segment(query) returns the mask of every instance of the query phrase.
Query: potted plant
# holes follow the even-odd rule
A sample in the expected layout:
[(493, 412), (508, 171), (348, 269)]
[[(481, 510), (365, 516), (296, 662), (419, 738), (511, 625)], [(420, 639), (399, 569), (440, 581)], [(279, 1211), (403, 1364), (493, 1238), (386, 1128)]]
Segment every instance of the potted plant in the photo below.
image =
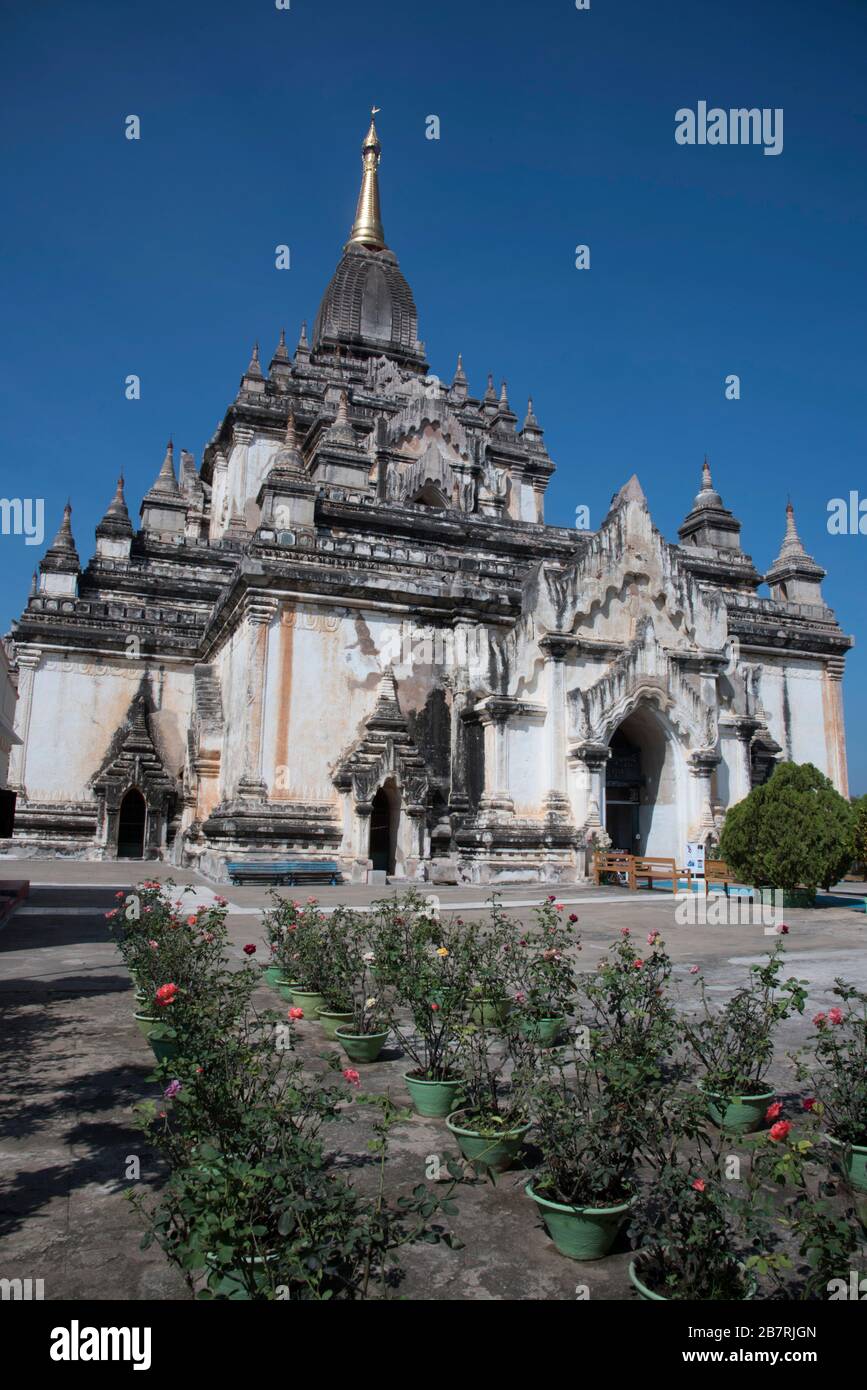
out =
[(813, 906), (818, 886), (827, 890), (847, 872), (853, 858), (856, 815), (849, 803), (836, 791), (829, 779), (811, 764), (778, 763), (770, 779), (728, 810), (720, 839), (720, 854), (741, 881), (754, 885), (766, 895), (783, 890), (785, 906)]
[(748, 983), (736, 991), (723, 1007), (711, 1008), (701, 976), (701, 1015), (696, 1019), (686, 1016), (683, 1021), (684, 1036), (704, 1071), (697, 1085), (705, 1097), (709, 1115), (721, 1128), (734, 1133), (752, 1132), (761, 1127), (775, 1094), (767, 1085), (766, 1076), (773, 1058), (775, 1028), (794, 1011), (803, 1012), (806, 996), (805, 983), (792, 977), (783, 982), (779, 978), (783, 963), (783, 947), (780, 941), (765, 963), (751, 967)]
[(389, 1025), (404, 1052), (414, 1065), (403, 1077), (417, 1112), (427, 1117), (443, 1118), (455, 1109), (461, 1086), (458, 1064), (458, 1030), (464, 1020), (469, 985), (467, 960), (462, 934), (458, 928), (441, 923), (436, 936), (432, 941), (427, 920), (422, 919), (419, 930), (408, 939), (400, 962), (395, 962), (392, 972), (393, 990), (388, 1010)]
[(282, 998), (304, 1009), (305, 1019), (315, 1020), (326, 1001), (323, 991), (326, 968), (326, 917), (320, 910), (316, 899), (311, 897), (305, 903), (281, 899), (269, 915), (271, 920), (268, 930), (274, 933), (275, 959), (282, 973), (277, 985)]
[[(458, 1066), (465, 1104), (447, 1117), (446, 1123), (465, 1158), (481, 1173), (494, 1174), (506, 1171), (518, 1159), (530, 1126), (526, 1089), (513, 1080), (514, 1074), (523, 1075), (528, 1055), (536, 1050), (519, 1025), (519, 1019), (475, 1009), (456, 1029)], [(487, 932), (475, 925), (464, 934), (461, 950), (466, 953), (466, 975), (471, 996), (474, 985), (492, 991), (511, 967), (510, 954), (515, 932), (513, 924), (494, 901), (491, 908), (491, 929)]]
[(387, 1003), (383, 982), (374, 978), (373, 971), (376, 959), (374, 944), (375, 938), (375, 925), (362, 914), (353, 914), (346, 933), (348, 959), (346, 988), (352, 1016), (350, 1020), (335, 1027), (335, 1037), (351, 1061), (364, 1063), (375, 1061), (384, 1047), (389, 1032)]
[(658, 1169), (634, 1216), (634, 1229), (640, 1233), (641, 1247), (629, 1267), (629, 1280), (641, 1298), (648, 1301), (732, 1301), (753, 1298), (757, 1285), (748, 1268), (749, 1248), (743, 1240), (741, 1218), (747, 1215), (747, 1207), (732, 1194), (732, 1184), (687, 1158), (672, 1154), (666, 1163)]
[(544, 903), (534, 909), (535, 927), (522, 932), (512, 943), (511, 974), (515, 987), (512, 999), (512, 1010), (518, 1015), (520, 1028), (530, 1040), (545, 1047), (551, 1047), (563, 1033), (575, 991), (575, 970), (573, 954), (581, 949), (577, 934), (577, 917), (574, 913), (566, 916), (562, 905), (549, 896)]
[(322, 1003), (318, 1013), (318, 1020), (327, 1038), (335, 1040), (337, 1027), (351, 1025), (353, 1021), (353, 1005), (352, 990), (353, 964), (352, 943), (354, 939), (356, 913), (339, 905), (328, 916), (323, 924), (322, 941), (322, 956), (320, 964), (319, 980)]
[(283, 968), (278, 957), (278, 946), (285, 928), (285, 923), (281, 910), (281, 905), (284, 901), (272, 890), (273, 907), (263, 914), (263, 927), (267, 952), (267, 959), (261, 968), (264, 979), (271, 987), (279, 989), (279, 984), (283, 977)]
[(466, 955), (469, 971), (469, 1016), (471, 1021), (484, 1028), (505, 1023), (513, 1009), (515, 986), (514, 980), (515, 950), (517, 935), (516, 922), (505, 913), (495, 894), (489, 902), (489, 920), (486, 924), (480, 920), (465, 924), (459, 920), (457, 924), (463, 927)]
[(525, 1078), (534, 1130), (534, 1142), (542, 1156), (539, 1170), (524, 1190), (536, 1204), (550, 1236), (559, 1252), (576, 1260), (597, 1260), (607, 1255), (635, 1199), (635, 1151), (644, 1105), (639, 1095), (632, 1106), (620, 1087), (607, 1085), (607, 1065), (604, 1049), (588, 1057), (565, 1048), (537, 1057)]
[(813, 1017), (812, 1060), (806, 1067), (799, 1065), (800, 1076), (809, 1076), (813, 1093), (810, 1102), (811, 1111), (819, 1119), (852, 1187), (862, 1192), (867, 1191), (867, 994), (838, 977), (833, 991), (843, 1004), (818, 1013)]

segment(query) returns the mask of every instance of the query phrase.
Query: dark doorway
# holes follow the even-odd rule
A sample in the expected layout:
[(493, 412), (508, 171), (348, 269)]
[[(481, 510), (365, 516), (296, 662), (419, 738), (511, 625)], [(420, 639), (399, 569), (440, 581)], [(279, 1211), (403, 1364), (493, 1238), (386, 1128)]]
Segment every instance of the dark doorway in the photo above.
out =
[(140, 859), (144, 857), (145, 828), (147, 811), (145, 801), (141, 793), (136, 789), (130, 789), (121, 801), (118, 826), (118, 843), (117, 850), (118, 858)]
[(640, 750), (618, 729), (610, 740), (611, 754), (606, 770), (606, 830), (611, 839), (613, 848), (631, 854), (640, 853), (639, 807), (643, 782)]
[(387, 782), (377, 792), (373, 800), (370, 825), (369, 855), (373, 870), (385, 871), (389, 875), (395, 874), (395, 859), (399, 810), (399, 796), (393, 782)]

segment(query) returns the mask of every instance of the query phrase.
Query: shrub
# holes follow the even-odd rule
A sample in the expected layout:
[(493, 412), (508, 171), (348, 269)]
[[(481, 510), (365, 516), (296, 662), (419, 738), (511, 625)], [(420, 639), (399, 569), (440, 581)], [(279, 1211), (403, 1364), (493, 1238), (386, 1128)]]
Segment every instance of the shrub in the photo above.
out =
[(783, 982), (779, 979), (784, 957), (782, 943), (778, 943), (765, 964), (751, 966), (748, 983), (736, 991), (724, 1006), (712, 1010), (706, 995), (704, 980), (700, 979), (703, 1013), (696, 1021), (686, 1018), (682, 1023), (683, 1034), (705, 1071), (702, 1080), (706, 1090), (717, 1095), (732, 1096), (760, 1094), (774, 1053), (774, 1033), (777, 1025), (794, 1011), (803, 1012), (806, 995), (804, 983), (792, 977)]
[(867, 994), (838, 977), (834, 991), (844, 1005), (818, 1013), (813, 1020), (816, 1031), (813, 1041), (815, 1063), (800, 1068), (801, 1076), (810, 1076), (814, 1113), (823, 1117), (827, 1131), (843, 1144), (867, 1145)]
[(862, 871), (867, 867), (867, 794), (855, 799), (851, 803), (855, 818), (853, 841), (854, 845), (854, 863), (857, 868)]
[(780, 763), (767, 783), (756, 788), (727, 812), (719, 850), (733, 872), (749, 884), (787, 890), (829, 888), (846, 872), (851, 864), (856, 816), (849, 804), (814, 765), (789, 763)]
[(534, 909), (535, 925), (527, 928), (511, 948), (511, 977), (516, 987), (512, 996), (516, 1010), (529, 1022), (567, 1015), (574, 1001), (576, 974), (571, 952), (580, 950), (575, 913), (566, 917), (562, 907), (549, 896), (544, 903)]
[(617, 1085), (608, 1086), (605, 1054), (564, 1047), (546, 1051), (533, 1059), (530, 1073), (526, 1079), (535, 1144), (541, 1155), (540, 1170), (533, 1180), (534, 1191), (552, 1201), (578, 1207), (608, 1207), (624, 1202), (634, 1193), (634, 1157), (643, 1106), (640, 1099), (633, 1109)]
[(609, 1088), (617, 1086), (631, 1102), (636, 1096), (658, 1091), (673, 1064), (679, 1031), (668, 988), (671, 971), (671, 961), (659, 932), (651, 931), (640, 948), (628, 928), (622, 928), (620, 937), (598, 963), (596, 971), (582, 976), (579, 982), (580, 1017), (589, 1030), (589, 1047), (594, 1055), (604, 1048)]
[(413, 1076), (430, 1081), (452, 1080), (456, 1076), (458, 1031), (465, 1021), (468, 1002), (470, 958), (464, 947), (464, 932), (451, 922), (440, 922), (434, 941), (430, 939), (428, 920), (423, 918), (419, 929), (407, 943), (405, 953), (391, 964), (393, 991), (389, 1004), (389, 1024), (403, 1051), (414, 1062)]

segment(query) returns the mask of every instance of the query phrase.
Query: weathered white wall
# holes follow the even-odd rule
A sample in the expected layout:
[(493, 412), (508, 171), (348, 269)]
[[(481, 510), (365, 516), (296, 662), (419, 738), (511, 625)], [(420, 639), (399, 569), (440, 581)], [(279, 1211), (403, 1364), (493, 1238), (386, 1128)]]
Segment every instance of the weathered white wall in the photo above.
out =
[[(92, 796), (88, 784), (103, 762), (115, 733), (124, 722), (140, 684), (144, 668), (140, 662), (127, 661), (109, 662), (50, 656), (43, 659), (34, 681), (25, 776), (27, 795), (32, 800), (87, 800)], [(183, 764), (186, 734), (191, 712), (192, 672), (178, 667), (151, 674), (151, 688), (156, 707), (150, 728), (169, 772), (177, 775)]]
[(545, 741), (545, 725), (543, 720), (517, 716), (510, 720), (508, 731), (509, 792), (514, 802), (516, 816), (530, 818), (540, 817), (544, 813), (542, 804), (546, 789), (547, 761)]

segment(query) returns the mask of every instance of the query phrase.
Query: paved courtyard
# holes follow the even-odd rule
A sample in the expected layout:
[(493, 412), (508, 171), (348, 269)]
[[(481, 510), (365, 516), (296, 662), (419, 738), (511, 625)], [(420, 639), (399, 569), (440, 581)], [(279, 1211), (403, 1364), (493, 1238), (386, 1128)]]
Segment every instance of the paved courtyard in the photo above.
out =
[[(110, 939), (103, 914), (115, 904), (114, 893), (148, 877), (194, 886), (197, 901), (210, 901), (214, 885), (164, 865), (2, 859), (0, 879), (30, 878), (32, 894), (0, 931), (0, 1277), (44, 1279), (46, 1299), (170, 1299), (187, 1296), (185, 1288), (158, 1250), (139, 1251), (140, 1222), (124, 1197), (130, 1155), (141, 1156), (141, 1183), (155, 1187), (162, 1176), (130, 1120), (131, 1108), (152, 1094), (150, 1049), (133, 1022), (132, 986)], [(521, 1172), (502, 1177), (496, 1188), (480, 1181), (461, 1185), (452, 1226), (465, 1244), (459, 1252), (425, 1246), (406, 1255), (403, 1297), (422, 1299), (569, 1299), (586, 1283), (593, 1298), (629, 1298), (626, 1242), (600, 1264), (577, 1265), (558, 1256), (523, 1192)], [(684, 1000), (691, 997), (690, 967), (699, 965), (711, 991), (723, 999), (777, 938), (761, 924), (681, 925), (675, 918), (676, 905), (670, 893), (573, 886), (557, 896), (579, 914), (584, 964), (591, 968), (625, 925), (637, 934), (659, 929), (667, 940)], [(783, 1096), (793, 1083), (785, 1053), (804, 1042), (812, 1013), (829, 1005), (835, 976), (867, 986), (865, 885), (846, 883), (812, 910), (786, 910), (788, 970), (809, 982), (808, 1009), (782, 1030), (771, 1080)], [(415, 1116), (394, 1133), (391, 1190), (406, 1191), (423, 1179), (431, 1157), (452, 1153), (444, 1123)], [(230, 938), (237, 953), (246, 941), (261, 942), (259, 919), (268, 892), (248, 887), (228, 889)], [(369, 1170), (366, 1126), (361, 1116), (329, 1130), (343, 1163), (354, 1169), (363, 1185)], [(393, 1048), (364, 1070), (365, 1089), (386, 1091), (408, 1104), (398, 1052)], [(466, 916), (484, 910), (489, 889), (438, 888), (442, 909)], [(314, 891), (325, 907), (341, 902), (360, 906), (393, 891), (346, 886), (295, 891), (294, 897)], [(522, 885), (500, 891), (505, 907), (525, 917), (546, 890)], [(316, 1068), (328, 1047), (316, 1025), (300, 1025), (300, 1049)], [(277, 996), (262, 986), (262, 1004), (277, 1006)]]

